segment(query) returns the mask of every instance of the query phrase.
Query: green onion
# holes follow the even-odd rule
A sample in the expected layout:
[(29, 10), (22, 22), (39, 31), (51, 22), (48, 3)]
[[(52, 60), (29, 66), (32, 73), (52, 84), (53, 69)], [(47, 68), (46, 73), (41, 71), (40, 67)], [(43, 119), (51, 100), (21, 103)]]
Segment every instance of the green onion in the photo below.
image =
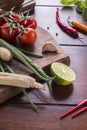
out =
[(50, 77), (47, 75), (46, 74), (40, 67), (39, 68), (37, 64), (36, 64), (30, 59), (19, 50), (13, 46), (9, 44), (2, 39), (0, 39), (0, 45), (5, 47), (9, 49), (17, 58), (29, 68), (41, 79), (45, 81), (48, 81), (54, 79), (54, 77)]
[[(37, 107), (32, 101), (26, 91), (25, 88), (20, 88), (20, 89), (23, 93), (27, 100), (31, 105), (31, 106), (33, 109), (33, 110), (37, 112), (38, 108)], [(11, 73), (15, 73), (14, 72), (10, 66), (5, 62), (3, 61), (1, 65), (3, 69), (3, 71), (5, 67), (7, 71)], [(3, 72), (5, 72), (4, 70)], [(4, 66), (4, 67), (3, 68), (3, 66)]]
[(36, 58), (42, 58), (44, 56), (42, 55), (41, 55), (34, 53), (30, 51), (19, 48), (18, 47), (19, 50), (26, 54)]
[(4, 69), (1, 63), (1, 60), (0, 63), (0, 69), (3, 73), (4, 71)]
[(56, 77), (51, 77), (46, 74), (39, 66), (28, 57), (23, 53), (15, 47), (11, 45), (2, 39), (0, 39), (0, 46), (3, 46), (10, 50), (18, 60), (19, 60), (24, 64), (30, 69), (32, 70), (35, 75), (46, 82), (48, 86), (49, 90), (51, 90), (51, 86), (49, 82), (49, 81), (54, 79)]
[[(25, 58), (23, 59), (27, 59), (25, 60), (34, 68), (36, 69), (34, 70), (37, 70), (39, 74), (47, 79), (49, 79), (45, 81), (53, 80), (54, 78), (55, 77), (51, 77), (46, 74), (39, 66), (28, 57), (25, 55), (20, 51), (19, 51), (20, 55), (21, 55)], [(14, 48), (16, 49), (18, 48)], [(17, 49), (16, 52), (17, 51), (18, 51)]]

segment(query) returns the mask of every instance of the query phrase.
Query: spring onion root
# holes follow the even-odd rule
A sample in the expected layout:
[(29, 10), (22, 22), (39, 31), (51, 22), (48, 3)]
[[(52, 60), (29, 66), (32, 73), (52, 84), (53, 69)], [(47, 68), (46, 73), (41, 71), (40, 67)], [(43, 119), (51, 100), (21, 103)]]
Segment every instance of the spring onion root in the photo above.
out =
[[(22, 88), (21, 86), (20, 90), (22, 91), (28, 102), (28, 104), (29, 102), (32, 108), (35, 112), (38, 112), (38, 108), (32, 101), (29, 96), (29, 95), (25, 89), (26, 88)], [(7, 64), (8, 63), (3, 61), (0, 63), (1, 69), (2, 67), (1, 71), (3, 72), (5, 72), (5, 68), (9, 73), (13, 73), (14, 75), (14, 72), (12, 68)], [(2, 71), (2, 70), (3, 70), (4, 71)]]
[(2, 72), (0, 72), (0, 84), (5, 85), (15, 86), (18, 87), (28, 88), (32, 87), (30, 88), (39, 88), (44, 90), (45, 88), (43, 85), (35, 81), (35, 79), (30, 76), (18, 74), (14, 74)]
[(28, 57), (23, 53), (15, 47), (9, 44), (2, 39), (0, 39), (0, 46), (1, 46), (5, 47), (11, 51), (13, 55), (15, 55), (17, 59), (18, 59), (23, 63), (30, 69), (31, 69), (36, 76), (45, 81), (49, 81), (55, 78), (53, 77), (51, 77), (46, 74), (37, 64), (30, 59), (28, 58), (30, 57)]

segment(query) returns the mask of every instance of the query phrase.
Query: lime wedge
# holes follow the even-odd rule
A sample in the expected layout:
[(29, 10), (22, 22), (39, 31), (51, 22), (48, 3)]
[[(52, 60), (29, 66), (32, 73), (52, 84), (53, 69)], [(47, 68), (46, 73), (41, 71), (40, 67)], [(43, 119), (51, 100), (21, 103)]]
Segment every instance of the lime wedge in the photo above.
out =
[(68, 85), (72, 83), (74, 80), (75, 82), (76, 76), (73, 70), (68, 66), (62, 63), (56, 62), (55, 62), (51, 64), (51, 72), (52, 76), (56, 76), (54, 80), (54, 81), (60, 85)]

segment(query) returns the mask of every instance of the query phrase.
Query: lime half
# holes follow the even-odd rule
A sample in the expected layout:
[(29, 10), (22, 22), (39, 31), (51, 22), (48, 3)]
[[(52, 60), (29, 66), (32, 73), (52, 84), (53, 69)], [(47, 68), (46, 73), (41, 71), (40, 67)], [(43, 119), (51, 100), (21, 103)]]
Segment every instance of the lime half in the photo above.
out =
[(56, 76), (54, 80), (54, 81), (60, 85), (68, 85), (72, 83), (74, 80), (75, 82), (76, 76), (73, 70), (68, 66), (62, 63), (56, 62), (55, 62), (51, 64), (51, 72), (52, 76)]

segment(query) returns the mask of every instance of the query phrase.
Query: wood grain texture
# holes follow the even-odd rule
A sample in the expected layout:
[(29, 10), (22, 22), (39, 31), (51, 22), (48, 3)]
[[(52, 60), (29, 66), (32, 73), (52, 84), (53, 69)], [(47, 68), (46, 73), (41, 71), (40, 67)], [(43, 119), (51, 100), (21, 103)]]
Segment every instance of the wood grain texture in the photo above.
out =
[(3, 5), (5, 6), (1, 9), (8, 10), (9, 10), (14, 7), (17, 8), (21, 6), (24, 1), (25, 0), (16, 0), (18, 1), (12, 0), (0, 0), (0, 6), (4, 6)]
[[(55, 20), (55, 15), (56, 7), (60, 7), (60, 3), (59, 1), (51, 0), (46, 0), (42, 1), (40, 0), (36, 0), (37, 5), (35, 8), (35, 12), (34, 16), (36, 17), (38, 21), (38, 25), (47, 30), (48, 25), (49, 26), (49, 30), (48, 30), (57, 42), (57, 43), (61, 45), (64, 51), (69, 55), (71, 63), (70, 65), (72, 68), (76, 73), (76, 80), (72, 85), (64, 87), (56, 85), (55, 83), (52, 83), (52, 86), (53, 94), (49, 93), (49, 90), (45, 91), (38, 90), (34, 89), (30, 89), (28, 92), (33, 102), (35, 102), (39, 109), (39, 113), (35, 113), (31, 108), (27, 102), (23, 94), (20, 94), (12, 99), (2, 104), (0, 104), (0, 130), (87, 130), (87, 112), (84, 113), (73, 119), (71, 119), (72, 114), (62, 120), (59, 119), (60, 115), (66, 112), (85, 99), (87, 99), (87, 45), (87, 36), (80, 33), (81, 35), (79, 36), (84, 37), (85, 44), (82, 44), (79, 40), (75, 39), (73, 39), (65, 34), (63, 33), (61, 29), (57, 27)], [(60, 8), (61, 17), (64, 22), (65, 23), (68, 16), (71, 15), (72, 20), (77, 20), (83, 23), (87, 24), (87, 22), (82, 20), (81, 14), (76, 13), (75, 8)], [(14, 71), (16, 67), (16, 72), (19, 73), (21, 69), (17, 69), (18, 63), (19, 62), (14, 61), (13, 60), (12, 64)], [(28, 70), (21, 65), (20, 68), (22, 69), (21, 72), (23, 73), (27, 73), (28, 75)], [(16, 66), (15, 67), (13, 66), (14, 62), (15, 62)], [(43, 38), (44, 39), (44, 35), (41, 34)], [(58, 35), (55, 34), (58, 33)]]
[[(36, 4), (35, 0), (25, 0), (27, 1), (23, 0), (16, 0), (18, 1), (12, 0), (0, 0), (0, 6), (2, 6), (4, 7), (0, 7), (6, 11), (12, 10), (10, 9), (14, 7), (15, 7), (14, 11), (17, 13), (22, 13), (20, 12), (24, 13), (27, 13), (29, 10), (32, 14), (34, 12), (35, 2)], [(10, 3), (10, 4), (9, 5), (9, 3)], [(3, 6), (3, 5), (4, 5), (5, 6)]]
[[(84, 46), (86, 45), (87, 47), (87, 37), (86, 39), (87, 33), (85, 34), (81, 32), (78, 32), (79, 37), (84, 38), (81, 40), (85, 43), (83, 43), (77, 38), (73, 38), (61, 30), (59, 26), (57, 25), (56, 20), (56, 9), (58, 6), (53, 7), (49, 6), (43, 6), (43, 9), (42, 6), (36, 6), (35, 9), (35, 16), (38, 22), (38, 26), (39, 25), (50, 33), (51, 33), (51, 34), (60, 45), (80, 45)], [(59, 12), (61, 21), (68, 26), (70, 25), (67, 22), (68, 15), (69, 16), (71, 16), (71, 21), (77, 21), (83, 24), (87, 25), (87, 22), (83, 20), (82, 15), (76, 12), (75, 8), (74, 7), (68, 8), (69, 7), (64, 8), (59, 6)], [(44, 19), (44, 20), (41, 19), (45, 18)], [(50, 27), (49, 28), (49, 29), (46, 28)]]
[(41, 6), (41, 5), (44, 6), (55, 6), (59, 5), (57, 6), (61, 5), (60, 0), (56, 1), (57, 0), (50, 0), (44, 1), (46, 0), (42, 1), (44, 0), (36, 0), (36, 5)]
[[(53, 62), (58, 61), (62, 62), (68, 65), (70, 64), (70, 60), (69, 57), (65, 51), (61, 48), (50, 34), (46, 31), (39, 27), (38, 26), (37, 32), (37, 36), (38, 34), (37, 40), (35, 44), (32, 49), (33, 49), (33, 52), (42, 54), (42, 47), (46, 41), (50, 41), (55, 43), (56, 45), (57, 43), (58, 53), (49, 53), (45, 54), (43, 58), (38, 58), (34, 59), (36, 58), (33, 59), (38, 65), (39, 66), (42, 68), (46, 68), (48, 66)], [(10, 98), (16, 95), (20, 92), (18, 88), (18, 91), (16, 87), (16, 89), (8, 88), (4, 86), (3, 88), (0, 88), (0, 103), (1, 103)], [(29, 70), (19, 62), (14, 60), (13, 60), (11, 64), (11, 66), (14, 70), (16, 73), (27, 74), (29, 75), (30, 71), (31, 70)], [(29, 48), (30, 50), (30, 47)]]
[[(76, 79), (73, 84), (66, 86), (60, 86), (56, 84), (53, 82), (51, 83), (53, 92), (54, 93), (50, 94), (49, 90), (46, 84), (44, 84), (47, 88), (47, 89), (48, 90), (44, 91), (33, 89), (28, 91), (28, 93), (33, 101), (33, 102), (37, 103), (50, 104), (64, 104), (73, 105), (71, 104), (75, 105), (86, 99), (87, 99), (87, 59), (86, 61), (87, 57), (87, 49), (86, 47), (72, 46), (62, 46), (63, 50), (65, 50), (68, 54), (70, 56), (71, 62), (70, 67), (75, 71), (76, 75)], [(27, 103), (27, 102), (24, 96), (23, 95), (17, 96), (17, 97), (9, 101), (9, 102), (16, 103)]]
[(87, 128), (86, 122), (87, 118), (87, 113), (80, 115), (74, 119), (71, 119), (72, 115), (72, 114), (66, 117), (65, 119), (61, 120), (60, 119), (60, 115), (72, 108), (72, 105), (71, 107), (67, 106), (56, 106), (42, 105), (38, 105), (39, 111), (39, 113), (35, 113), (34, 110), (33, 112), (29, 105), (25, 104), (19, 104), (21, 105), (15, 104), (8, 104), (4, 105), (1, 105), (0, 116), (0, 130), (32, 130), (79, 130), (86, 130)]

